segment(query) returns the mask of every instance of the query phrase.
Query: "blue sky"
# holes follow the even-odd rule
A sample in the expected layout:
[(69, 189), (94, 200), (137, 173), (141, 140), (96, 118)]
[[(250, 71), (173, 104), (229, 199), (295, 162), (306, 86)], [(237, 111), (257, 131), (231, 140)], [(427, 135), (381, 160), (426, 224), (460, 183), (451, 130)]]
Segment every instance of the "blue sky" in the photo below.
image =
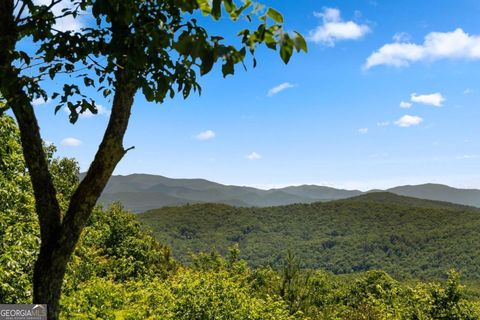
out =
[[(309, 38), (309, 53), (294, 56), (288, 66), (283, 65), (277, 54), (269, 50), (260, 50), (257, 55), (259, 66), (246, 72), (239, 69), (234, 77), (223, 79), (218, 69), (201, 79), (204, 94), (186, 99), (167, 100), (163, 105), (147, 103), (139, 93), (136, 98), (124, 146), (135, 146), (118, 166), (115, 174), (148, 173), (172, 177), (203, 178), (227, 184), (249, 185), (263, 188), (303, 184), (316, 184), (347, 188), (369, 189), (428, 182), (444, 183), (459, 187), (480, 187), (480, 106), (478, 102), (480, 98), (480, 2), (475, 0), (387, 1), (376, 0), (350, 1), (289, 0), (264, 2), (283, 12), (288, 30), (297, 30)], [(95, 152), (108, 119), (109, 102), (99, 98), (103, 114), (82, 118), (74, 125), (69, 124), (66, 113), (53, 114), (53, 104), (39, 104), (36, 108), (44, 139), (58, 145), (58, 155), (77, 158), (83, 171), (87, 168)], [(240, 27), (225, 21), (216, 23), (206, 22), (212, 33), (231, 34)]]

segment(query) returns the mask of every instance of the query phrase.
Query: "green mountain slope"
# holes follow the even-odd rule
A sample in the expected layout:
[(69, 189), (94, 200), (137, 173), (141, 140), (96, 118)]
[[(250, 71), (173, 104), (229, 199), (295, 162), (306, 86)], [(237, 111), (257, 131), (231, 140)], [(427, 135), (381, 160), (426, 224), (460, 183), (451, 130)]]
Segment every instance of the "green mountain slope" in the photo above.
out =
[(354, 198), (323, 203), (303, 204), (264, 208), (240, 208), (217, 204), (205, 204), (163, 208), (139, 214), (138, 219), (152, 230), (160, 242), (170, 245), (179, 260), (188, 261), (187, 252), (209, 251), (213, 247), (222, 252), (233, 243), (239, 243), (242, 256), (254, 266), (269, 264), (278, 266), (287, 249), (291, 249), (308, 268), (324, 268), (339, 274), (375, 269), (384, 269), (398, 277), (428, 279), (441, 277), (450, 267), (462, 271), (464, 279), (480, 281), (480, 209), (447, 203), (398, 196), (390, 193), (372, 193)]

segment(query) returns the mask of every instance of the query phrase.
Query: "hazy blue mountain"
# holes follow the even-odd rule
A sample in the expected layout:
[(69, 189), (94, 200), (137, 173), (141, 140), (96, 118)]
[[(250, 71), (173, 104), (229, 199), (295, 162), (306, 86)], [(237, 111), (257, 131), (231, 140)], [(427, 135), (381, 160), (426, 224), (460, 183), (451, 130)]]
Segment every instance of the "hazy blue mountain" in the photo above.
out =
[(341, 199), (353, 197), (362, 194), (362, 192), (358, 190), (345, 190), (328, 187), (323, 186), (311, 185), (303, 185), (299, 186), (292, 186), (281, 189), (283, 191), (295, 195), (303, 197), (308, 197), (315, 201), (319, 201), (324, 200), (324, 201)]
[(401, 186), (389, 189), (386, 191), (400, 195), (413, 197), (432, 200), (445, 201), (460, 204), (480, 207), (480, 190), (472, 189), (459, 189), (439, 184), (423, 184), (421, 185), (413, 185)]
[(177, 198), (163, 194), (159, 193), (126, 192), (119, 192), (117, 193), (104, 193), (101, 198), (100, 202), (107, 205), (110, 203), (119, 201), (127, 208), (133, 211), (138, 212), (142, 212), (150, 209), (156, 206), (160, 203), (164, 206), (175, 206), (184, 205), (189, 203), (183, 199)]
[[(135, 212), (141, 212), (152, 209), (170, 206), (199, 203), (218, 203), (244, 207), (263, 207), (336, 200), (350, 198), (364, 193), (357, 190), (345, 190), (322, 186), (310, 185), (292, 186), (268, 190), (263, 190), (250, 187), (225, 185), (202, 179), (174, 179), (156, 175), (140, 174), (133, 174), (125, 176), (112, 176), (100, 200), (101, 204), (108, 204), (114, 201), (122, 202), (126, 208)], [(458, 189), (443, 185), (430, 184), (413, 186), (399, 186), (386, 191), (399, 195), (425, 199), (443, 201), (480, 207), (480, 190)], [(368, 193), (375, 192), (382, 190), (373, 190)]]
[(351, 191), (311, 185), (290, 187), (279, 189), (263, 190), (250, 187), (224, 185), (202, 179), (174, 179), (156, 175), (138, 174), (123, 176), (112, 176), (104, 191), (100, 200), (101, 204), (108, 204), (114, 201), (122, 202), (127, 209), (137, 212), (168, 206), (199, 203), (219, 203), (237, 206), (248, 207), (252, 206), (263, 207), (333, 200), (346, 198), (361, 194), (361, 191)]

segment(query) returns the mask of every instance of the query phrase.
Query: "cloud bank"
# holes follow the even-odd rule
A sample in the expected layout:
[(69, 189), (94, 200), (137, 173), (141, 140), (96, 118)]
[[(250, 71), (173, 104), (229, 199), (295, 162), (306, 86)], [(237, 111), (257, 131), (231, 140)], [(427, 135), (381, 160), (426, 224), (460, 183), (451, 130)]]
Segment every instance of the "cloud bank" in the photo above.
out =
[(342, 21), (340, 10), (333, 8), (326, 8), (321, 12), (314, 13), (315, 16), (322, 19), (323, 24), (319, 25), (315, 29), (310, 31), (308, 39), (315, 43), (331, 47), (335, 46), (336, 42), (344, 40), (354, 40), (361, 39), (366, 34), (371, 31), (368, 25), (363, 24), (359, 24), (353, 21)]
[(387, 65), (397, 67), (403, 67), (408, 66), (412, 63), (422, 61), (433, 61), (443, 59), (451, 59), (476, 60), (480, 59), (480, 35), (471, 35), (465, 32), (460, 28), (450, 32), (433, 32), (426, 35), (423, 44), (416, 44), (406, 41), (386, 44), (369, 56), (364, 65), (365, 70), (376, 66), (383, 65)]

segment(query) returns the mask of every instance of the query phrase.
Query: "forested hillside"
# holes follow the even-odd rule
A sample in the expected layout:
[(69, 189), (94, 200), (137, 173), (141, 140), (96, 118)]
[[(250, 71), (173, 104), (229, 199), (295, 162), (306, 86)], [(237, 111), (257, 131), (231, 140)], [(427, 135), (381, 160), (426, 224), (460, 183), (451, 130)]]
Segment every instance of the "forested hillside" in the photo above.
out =
[(172, 247), (176, 258), (186, 262), (190, 250), (194, 252), (205, 251), (215, 248), (224, 253), (229, 245), (238, 243), (242, 253), (241, 257), (247, 260), (252, 266), (267, 265), (279, 266), (283, 255), (290, 249), (298, 256), (305, 268), (323, 268), (335, 273), (340, 274), (377, 269), (383, 269), (400, 278), (434, 279), (442, 277), (447, 269), (454, 268), (462, 272), (463, 278), (480, 281), (480, 243), (478, 239), (480, 232), (480, 210), (475, 208), (399, 196), (388, 193), (373, 193), (354, 198), (325, 203), (303, 204), (265, 208), (238, 208), (225, 205), (209, 204), (164, 208), (138, 215), (138, 219), (152, 230), (158, 240)]

